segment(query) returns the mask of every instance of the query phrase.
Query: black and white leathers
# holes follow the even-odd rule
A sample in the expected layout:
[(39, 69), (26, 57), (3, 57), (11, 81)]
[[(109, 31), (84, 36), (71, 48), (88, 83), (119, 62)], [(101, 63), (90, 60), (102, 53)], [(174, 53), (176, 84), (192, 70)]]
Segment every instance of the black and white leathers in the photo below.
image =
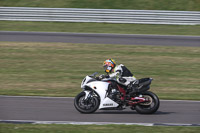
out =
[[(136, 80), (136, 79), (130, 71), (122, 64), (118, 65), (114, 68), (113, 73), (109, 74), (109, 77), (112, 78), (116, 78), (118, 82), (118, 83), (122, 84), (126, 86), (131, 82), (135, 80)], [(127, 80), (124, 82), (120, 81), (120, 78), (123, 78)]]

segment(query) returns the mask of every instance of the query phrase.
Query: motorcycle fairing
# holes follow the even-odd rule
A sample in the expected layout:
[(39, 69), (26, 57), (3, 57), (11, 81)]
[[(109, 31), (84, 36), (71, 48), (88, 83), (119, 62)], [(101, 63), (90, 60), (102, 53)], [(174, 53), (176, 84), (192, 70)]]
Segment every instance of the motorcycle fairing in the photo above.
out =
[(101, 103), (99, 107), (99, 109), (106, 108), (110, 108), (117, 107), (120, 105), (109, 98), (107, 96)]
[(106, 97), (107, 92), (109, 85), (109, 83), (105, 82), (102, 83), (102, 81), (96, 81), (86, 84), (97, 93), (100, 97), (100, 104), (99, 109), (106, 108), (114, 107), (118, 107), (119, 104), (110, 99), (111, 98)]

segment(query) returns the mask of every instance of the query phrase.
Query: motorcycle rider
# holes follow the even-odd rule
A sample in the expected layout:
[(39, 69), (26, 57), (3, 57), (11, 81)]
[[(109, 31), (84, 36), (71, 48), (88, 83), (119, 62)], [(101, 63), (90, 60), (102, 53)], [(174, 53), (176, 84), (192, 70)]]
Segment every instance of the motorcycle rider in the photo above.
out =
[[(133, 75), (123, 64), (117, 65), (116, 66), (116, 62), (112, 59), (108, 59), (104, 61), (103, 64), (104, 69), (107, 74), (108, 75), (100, 75), (100, 77), (101, 79), (106, 78), (116, 78), (118, 83), (123, 85), (126, 86), (127, 90), (126, 91), (130, 90), (130, 88), (132, 92), (136, 92), (137, 91), (135, 87), (134, 88), (132, 82), (136, 83), (137, 81), (135, 77)], [(112, 85), (115, 89), (117, 85), (113, 83)]]

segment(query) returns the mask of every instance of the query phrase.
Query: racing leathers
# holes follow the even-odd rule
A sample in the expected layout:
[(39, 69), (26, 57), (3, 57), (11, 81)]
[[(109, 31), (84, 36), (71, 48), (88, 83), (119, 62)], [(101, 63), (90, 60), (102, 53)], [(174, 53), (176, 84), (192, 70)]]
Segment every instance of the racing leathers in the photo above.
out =
[(116, 78), (118, 83), (123, 85), (128, 86), (130, 83), (131, 82), (135, 81), (136, 79), (130, 71), (122, 64), (119, 64), (121, 65), (117, 65), (113, 70), (113, 73), (109, 74), (109, 77), (112, 78)]

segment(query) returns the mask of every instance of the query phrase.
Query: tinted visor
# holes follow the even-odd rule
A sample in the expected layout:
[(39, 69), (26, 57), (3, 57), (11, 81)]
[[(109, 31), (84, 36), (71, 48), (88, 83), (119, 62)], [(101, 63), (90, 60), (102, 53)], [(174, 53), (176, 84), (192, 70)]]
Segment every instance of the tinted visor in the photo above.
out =
[(108, 67), (108, 65), (104, 65), (103, 67), (105, 71), (106, 71), (106, 70)]

